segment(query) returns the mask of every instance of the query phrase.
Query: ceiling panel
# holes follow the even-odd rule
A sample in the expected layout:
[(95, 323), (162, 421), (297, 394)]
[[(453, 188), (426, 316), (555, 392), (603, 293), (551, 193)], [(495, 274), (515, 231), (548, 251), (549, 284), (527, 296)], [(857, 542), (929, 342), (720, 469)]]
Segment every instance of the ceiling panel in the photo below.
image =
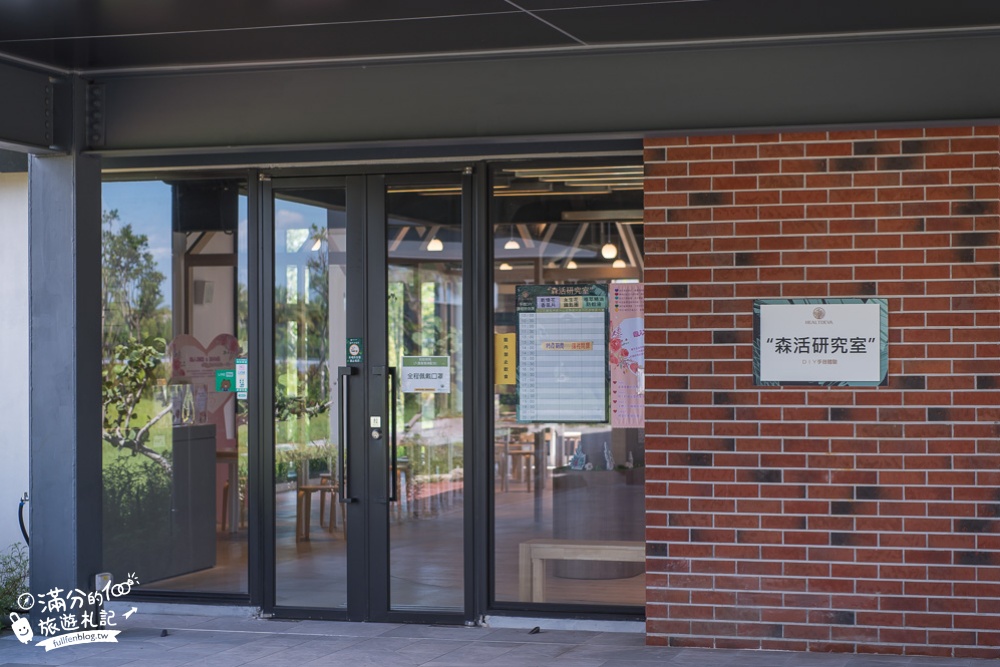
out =
[(672, 41), (681, 40), (829, 34), (834, 33), (1000, 25), (1000, 2), (993, 0), (839, 0), (833, 3), (802, 0), (694, 0), (627, 4), (589, 3), (600, 6), (587, 7), (588, 0), (523, 0), (522, 5), (533, 10), (538, 16), (589, 44)]
[(185, 33), (10, 43), (0, 45), (0, 49), (20, 57), (56, 64), (63, 67), (85, 69), (177, 66), (216, 63), (251, 62), (415, 54), (571, 45), (573, 41), (558, 31), (525, 13), (414, 20), (203, 33)]
[(68, 2), (64, 0), (28, 0), (0, 3), (0, 40), (33, 39), (167, 33), (181, 31), (219, 30), (240, 28), (427, 18), (450, 16), (518, 12), (517, 8), (502, 0), (358, 0), (229, 0), (206, 2), (195, 0), (157, 0), (149, 2)]
[(117, 68), (402, 55), (515, 49), (586, 44), (605, 45), (685, 40), (814, 35), (831, 33), (995, 26), (1000, 25), (1000, 0), (412, 0), (153, 0), (17, 0), (0, 3), (0, 58), (7, 55), (71, 69)]

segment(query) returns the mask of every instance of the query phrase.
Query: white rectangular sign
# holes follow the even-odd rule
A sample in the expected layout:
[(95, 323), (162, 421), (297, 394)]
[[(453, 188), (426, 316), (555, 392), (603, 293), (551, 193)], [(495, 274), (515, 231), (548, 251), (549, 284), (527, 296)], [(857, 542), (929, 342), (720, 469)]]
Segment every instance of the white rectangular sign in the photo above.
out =
[(759, 374), (755, 380), (760, 383), (786, 383), (879, 384), (885, 376), (882, 348), (883, 300), (871, 299), (865, 302), (849, 303), (828, 303), (813, 299), (811, 303), (759, 302), (759, 327), (757, 343), (759, 350)]
[(424, 392), (437, 393), (450, 393), (451, 389), (450, 362), (450, 356), (402, 356), (401, 361), (401, 373), (400, 382), (402, 393), (420, 393)]

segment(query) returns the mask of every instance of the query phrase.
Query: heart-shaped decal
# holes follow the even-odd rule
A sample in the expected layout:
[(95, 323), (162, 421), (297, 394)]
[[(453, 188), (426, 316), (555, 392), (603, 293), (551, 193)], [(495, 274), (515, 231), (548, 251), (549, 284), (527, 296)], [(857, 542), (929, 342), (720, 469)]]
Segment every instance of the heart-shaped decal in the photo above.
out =
[(219, 334), (207, 346), (203, 346), (197, 338), (186, 333), (176, 337), (170, 344), (168, 350), (171, 360), (172, 374), (170, 384), (203, 385), (207, 394), (207, 412), (216, 412), (235, 395), (230, 392), (215, 392), (215, 370), (235, 369), (235, 360), (240, 352), (238, 340), (232, 334)]

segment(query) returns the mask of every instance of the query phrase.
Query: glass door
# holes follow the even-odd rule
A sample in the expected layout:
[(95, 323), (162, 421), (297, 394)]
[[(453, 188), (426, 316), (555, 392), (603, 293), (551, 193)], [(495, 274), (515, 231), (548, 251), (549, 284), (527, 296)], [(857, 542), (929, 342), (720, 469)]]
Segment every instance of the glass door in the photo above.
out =
[(386, 361), (394, 378), (389, 421), (395, 434), (391, 454), (388, 554), (390, 610), (431, 609), (459, 614), (465, 606), (465, 534), (464, 530), (465, 410), (463, 323), (463, 186), (461, 174), (433, 175), (388, 178), (386, 183), (385, 306), (374, 317), (384, 318)]
[(273, 246), (274, 250), (273, 333), (273, 438), (274, 604), (278, 607), (347, 610), (348, 590), (346, 498), (349, 491), (340, 474), (345, 462), (342, 432), (343, 405), (338, 399), (340, 380), (337, 369), (346, 366), (347, 291), (349, 270), (348, 264), (346, 182), (323, 179), (283, 183), (273, 188)]
[(269, 499), (273, 582), (265, 597), (265, 609), (284, 615), (358, 620), (421, 619), (461, 622), (467, 618), (464, 473), (466, 436), (463, 349), (463, 230), (468, 176), (457, 172), (421, 175), (366, 175), (316, 179), (274, 179), (266, 189), (273, 247), (273, 391), (273, 497)]

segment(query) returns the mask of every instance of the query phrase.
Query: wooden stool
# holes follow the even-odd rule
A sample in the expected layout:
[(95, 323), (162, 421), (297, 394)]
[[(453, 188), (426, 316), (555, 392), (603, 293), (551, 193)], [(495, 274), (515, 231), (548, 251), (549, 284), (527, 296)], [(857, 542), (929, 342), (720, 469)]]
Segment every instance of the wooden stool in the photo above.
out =
[[(311, 500), (313, 492), (321, 492), (321, 503), (325, 502), (325, 494), (334, 495), (335, 487), (331, 484), (321, 484), (319, 485), (300, 485), (297, 489), (296, 522), (296, 541), (309, 541), (311, 510)], [(336, 501), (331, 497), (332, 505), (330, 526), (327, 531), (332, 533)], [(321, 515), (321, 527), (323, 517)]]

